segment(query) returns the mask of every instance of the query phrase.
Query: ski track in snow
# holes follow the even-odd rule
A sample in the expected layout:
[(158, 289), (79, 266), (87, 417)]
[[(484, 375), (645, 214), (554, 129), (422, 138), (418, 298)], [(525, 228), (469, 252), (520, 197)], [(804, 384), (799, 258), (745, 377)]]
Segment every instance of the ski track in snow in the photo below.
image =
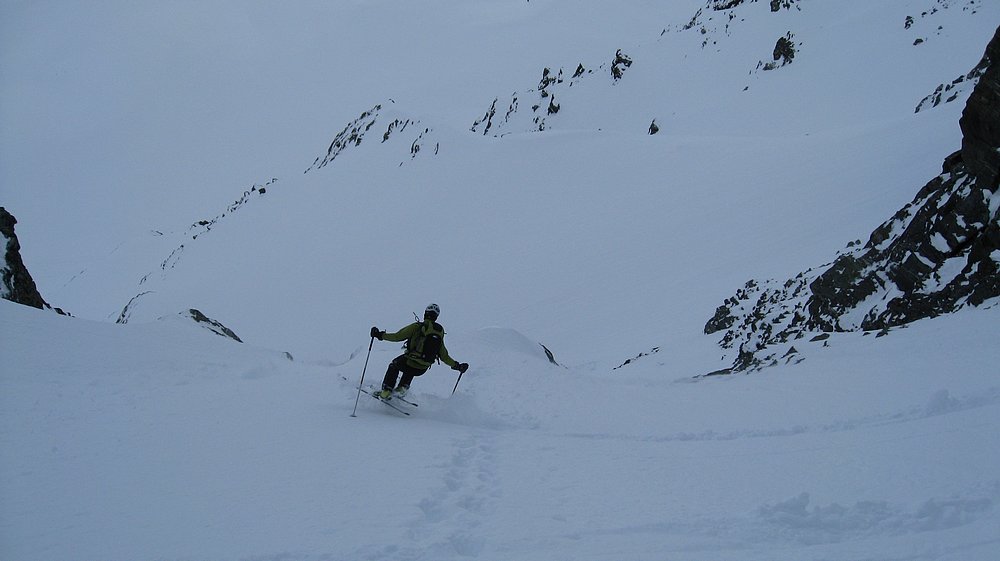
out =
[[(862, 550), (866, 540), (947, 530), (978, 523), (991, 516), (1000, 498), (1000, 481), (962, 494), (943, 498), (930, 498), (912, 507), (881, 501), (860, 501), (850, 505), (831, 504), (823, 505), (813, 504), (809, 493), (802, 493), (785, 501), (763, 505), (756, 511), (741, 517), (703, 518), (692, 520), (675, 520), (589, 529), (559, 536), (563, 539), (574, 541), (612, 538), (625, 541), (642, 536), (657, 536), (662, 541), (691, 542), (674, 550), (680, 552), (718, 552), (720, 543), (735, 552), (743, 551), (747, 559), (768, 558), (760, 552), (785, 544), (793, 543), (805, 546), (821, 546), (857, 542)], [(935, 547), (933, 552), (893, 559), (912, 559), (933, 558), (959, 552), (962, 548)], [(985, 541), (976, 545), (1000, 544), (1000, 539)], [(859, 559), (874, 559), (866, 556)]]
[[(118, 514), (87, 520), (94, 510), (91, 492), (60, 484), (59, 473), (76, 474), (83, 467), (105, 473), (123, 465), (148, 475), (135, 490), (145, 500), (165, 500), (181, 488), (179, 503), (156, 519), (192, 536), (189, 546), (156, 542), (160, 559), (186, 559), (213, 551), (215, 530), (232, 532), (251, 546), (233, 547), (225, 559), (290, 560), (366, 559), (376, 561), (483, 559), (650, 559), (652, 551), (665, 558), (698, 561), (989, 559), (1000, 501), (1000, 477), (983, 467), (996, 457), (995, 420), (1000, 413), (1000, 390), (984, 372), (991, 355), (983, 352), (961, 368), (876, 376), (905, 396), (878, 396), (880, 386), (807, 374), (800, 365), (772, 375), (685, 384), (664, 395), (621, 393), (618, 375), (602, 376), (550, 367), (543, 357), (533, 364), (499, 348), (481, 357), (482, 371), (470, 371), (462, 389), (452, 397), (453, 378), (435, 369), (411, 393), (420, 406), (406, 418), (363, 396), (356, 420), (349, 417), (357, 392), (355, 383), (335, 375), (339, 367), (304, 365), (169, 321), (153, 328), (93, 326), (38, 314), (48, 331), (32, 323), (1, 322), (4, 337), (17, 343), (9, 355), (20, 364), (46, 366), (13, 374), (11, 389), (29, 399), (8, 402), (4, 431), (45, 463), (22, 465), (4, 476), (38, 486), (37, 496), (5, 489), (15, 512), (57, 520), (56, 534), (80, 539), (85, 552), (108, 552), (101, 540), (84, 540), (81, 533), (103, 536), (132, 529), (132, 517), (149, 515), (122, 492), (109, 499)], [(967, 326), (977, 336), (966, 344), (979, 350), (995, 312), (983, 311), (908, 329), (897, 336), (919, 342), (944, 322)], [(734, 395), (751, 405), (774, 395), (791, 406), (761, 418), (753, 405), (730, 419), (724, 405), (705, 414), (687, 400), (708, 397), (723, 404)], [(50, 330), (61, 336), (62, 351), (35, 358), (29, 342)], [(854, 416), (812, 409), (833, 397), (862, 403)], [(230, 499), (252, 508), (245, 496), (263, 492), (269, 499), (262, 512), (231, 512)], [(162, 464), (144, 464), (140, 456), (150, 438), (160, 440)], [(625, 408), (668, 413), (637, 423)], [(707, 428), (704, 432), (669, 431), (683, 421)], [(558, 398), (569, 379), (576, 380), (574, 400)], [(53, 386), (55, 372), (73, 372), (63, 386)], [(572, 425), (608, 428), (603, 431), (568, 431)], [(248, 460), (234, 472), (231, 453)], [(37, 312), (6, 308), (24, 320)], [(369, 367), (375, 372), (387, 361), (379, 354)], [(203, 452), (196, 459), (183, 452), (191, 444)], [(44, 444), (48, 439), (61, 444), (59, 453)], [(296, 454), (293, 464), (272, 458)], [(767, 428), (785, 417), (794, 424)], [(868, 339), (844, 341), (867, 348)], [(120, 551), (137, 551), (135, 540)], [(331, 472), (330, 463), (351, 467)], [(348, 365), (360, 369), (363, 355)]]
[[(478, 428), (452, 440), (450, 459), (438, 466), (443, 485), (418, 502), (419, 514), (404, 528), (404, 538), (386, 546), (358, 551), (358, 558), (377, 560), (400, 560), (476, 558), (490, 549), (527, 559), (544, 558), (526, 553), (560, 543), (573, 544), (570, 550), (593, 543), (601, 548), (628, 550), (628, 543), (637, 539), (668, 545), (675, 553), (702, 554), (719, 552), (720, 543), (729, 554), (746, 555), (741, 559), (768, 559), (762, 552), (792, 544), (817, 548), (852, 543), (863, 549), (868, 541), (900, 538), (909, 535), (950, 530), (990, 522), (1000, 499), (1000, 480), (988, 481), (948, 496), (929, 496), (908, 505), (877, 500), (820, 504), (805, 491), (784, 500), (765, 504), (740, 516), (700, 517), (691, 521), (668, 514), (665, 520), (632, 524), (610, 524), (553, 535), (543, 544), (532, 538), (512, 539), (499, 545), (488, 528), (504, 493), (504, 482), (499, 475), (499, 443), (504, 437), (504, 431)], [(616, 441), (630, 447), (637, 443), (676, 443), (778, 438), (813, 434), (864, 431), (1000, 405), (1000, 388), (993, 387), (974, 395), (953, 397), (948, 390), (935, 391), (925, 403), (894, 412), (819, 425), (797, 426), (786, 429), (736, 431), (729, 433), (676, 434), (659, 437), (633, 435), (550, 433), (541, 428), (505, 427), (505, 431), (522, 434), (515, 439), (531, 442), (533, 433), (543, 438)], [(933, 559), (962, 554), (962, 549), (937, 546), (917, 555), (895, 557), (900, 560)], [(953, 429), (932, 428), (909, 431), (900, 439), (924, 438), (923, 430), (949, 432)], [(804, 450), (793, 446), (768, 454), (795, 454)], [(712, 456), (690, 453), (691, 457), (704, 461)], [(826, 446), (810, 441), (808, 448), (821, 449)], [(978, 543), (975, 547), (986, 547), (998, 541)], [(736, 456), (728, 452), (718, 457), (731, 459)], [(967, 424), (961, 430), (977, 429)], [(977, 428), (991, 430), (986, 424)]]
[(893, 413), (882, 413), (870, 416), (817, 425), (797, 425), (785, 428), (765, 429), (752, 429), (724, 432), (709, 430), (697, 433), (684, 432), (659, 436), (636, 436), (624, 434), (596, 433), (565, 433), (561, 435), (573, 438), (601, 440), (634, 440), (646, 442), (701, 441), (726, 441), (753, 438), (767, 438), (800, 435), (812, 433), (827, 433), (851, 431), (908, 422), (1000, 404), (1000, 387), (992, 387), (984, 391), (971, 396), (953, 397), (948, 390), (940, 390), (931, 395), (926, 404), (915, 406)]
[(496, 460), (498, 435), (487, 431), (477, 431), (452, 441), (452, 456), (440, 466), (442, 487), (432, 490), (430, 495), (420, 500), (418, 504), (419, 515), (402, 531), (402, 539), (392, 545), (378, 547), (373, 551), (360, 551), (358, 557), (373, 560), (417, 560), (433, 558), (476, 557), (482, 552), (487, 539), (482, 530), (501, 494), (502, 487), (497, 476)]

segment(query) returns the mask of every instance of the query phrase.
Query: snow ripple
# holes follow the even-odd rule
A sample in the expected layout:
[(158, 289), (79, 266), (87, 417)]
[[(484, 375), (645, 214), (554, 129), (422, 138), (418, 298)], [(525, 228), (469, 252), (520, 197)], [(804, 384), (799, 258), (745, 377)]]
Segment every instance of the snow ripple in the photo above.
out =
[(994, 387), (973, 395), (955, 397), (946, 389), (939, 390), (930, 396), (924, 405), (915, 406), (895, 413), (886, 413), (816, 425), (796, 425), (788, 427), (769, 429), (750, 429), (722, 432), (711, 430), (696, 432), (681, 432), (659, 436), (648, 436), (636, 437), (622, 434), (600, 433), (567, 433), (562, 435), (568, 437), (598, 440), (627, 440), (651, 442), (698, 441), (727, 441), (752, 438), (766, 438), (790, 436), (813, 433), (827, 433), (847, 431), (913, 421), (1000, 404), (1000, 388)]

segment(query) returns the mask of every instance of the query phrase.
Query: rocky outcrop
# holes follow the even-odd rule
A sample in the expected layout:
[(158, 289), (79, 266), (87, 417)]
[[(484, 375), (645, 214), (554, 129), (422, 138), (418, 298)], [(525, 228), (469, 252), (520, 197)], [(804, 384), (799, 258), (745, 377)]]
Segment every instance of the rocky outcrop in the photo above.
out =
[(916, 113), (939, 106), (943, 103), (950, 103), (955, 101), (961, 97), (972, 85), (976, 84), (986, 70), (989, 64), (989, 60), (988, 55), (983, 57), (979, 64), (967, 73), (959, 76), (947, 84), (942, 84), (938, 85), (934, 92), (924, 97), (917, 106), (914, 112)]
[[(696, 30), (702, 37), (702, 48), (718, 45), (720, 38), (730, 36), (734, 27), (747, 20), (742, 14), (752, 10), (763, 10), (767, 4), (771, 13), (787, 10), (803, 11), (795, 0), (769, 0), (769, 2), (760, 2), (756, 0), (708, 0), (706, 6), (697, 10), (690, 20), (678, 30), (683, 31)], [(765, 70), (773, 70), (791, 62), (790, 54), (794, 56), (794, 46), (789, 35), (784, 40), (780, 39), (775, 48), (774, 60), (782, 62), (767, 63)], [(765, 64), (762, 60), (758, 66), (759, 71)], [(664, 29), (661, 35), (667, 33), (668, 29)]]
[[(758, 0), (710, 0), (708, 6), (715, 11), (722, 11), (731, 9), (746, 3), (753, 3)], [(781, 9), (791, 9), (797, 0), (769, 0), (770, 12), (777, 12)]]
[(791, 32), (787, 32), (785, 36), (779, 37), (776, 42), (772, 52), (772, 61), (765, 63), (762, 61), (758, 61), (757, 70), (762, 69), (765, 71), (769, 71), (777, 69), (792, 63), (795, 57), (797, 50), (797, 46), (793, 39), (795, 35)]
[(984, 61), (988, 65), (972, 94), (960, 120), (963, 137), (961, 154), (962, 160), (983, 187), (996, 190), (998, 175), (1000, 168), (1000, 118), (1000, 27), (986, 50)]
[[(0, 243), (3, 247), (3, 259), (0, 263), (0, 297), (18, 303), (40, 309), (52, 309), (40, 294), (33, 279), (24, 264), (20, 252), (20, 245), (14, 230), (17, 219), (4, 208), (0, 206)], [(58, 313), (64, 313), (57, 309)]]
[(733, 354), (733, 371), (741, 371), (801, 359), (785, 349), (790, 341), (823, 332), (860, 331), (883, 333), (918, 320), (950, 313), (966, 306), (980, 306), (1000, 298), (1000, 62), (1000, 28), (986, 50), (984, 70), (969, 99), (960, 121), (963, 138), (961, 150), (947, 157), (941, 173), (921, 189), (912, 201), (870, 234), (867, 243), (854, 242), (831, 263), (784, 281), (751, 281), (720, 307), (705, 326), (705, 333), (725, 332), (719, 345)]
[(191, 309), (181, 313), (182, 316), (191, 319), (203, 327), (218, 335), (229, 338), (242, 344), (242, 340), (230, 329), (216, 320), (210, 318), (200, 311), (196, 309)]
[(624, 73), (633, 63), (632, 59), (627, 55), (623, 53), (621, 49), (618, 49), (611, 67), (611, 71), (614, 81), (620, 80), (624, 75)]
[[(497, 106), (499, 98), (494, 99), (491, 105), (482, 118), (476, 120), (472, 125), (470, 130), (479, 134), (499, 136), (498, 128), (510, 133), (509, 126), (520, 117), (524, 119), (530, 119), (529, 131), (538, 132), (546, 130), (546, 118), (559, 112), (561, 105), (555, 101), (555, 93), (565, 81), (563, 68), (554, 72), (547, 67), (542, 70), (542, 76), (536, 89), (513, 94), (502, 118), (498, 118)], [(521, 107), (520, 101), (522, 97), (533, 101), (531, 105), (531, 115), (519, 111)], [(588, 73), (580, 63), (570, 80), (575, 80)]]
[(784, 65), (792, 62), (795, 56), (796, 50), (795, 44), (792, 40), (794, 35), (790, 32), (783, 37), (779, 37), (773, 50), (772, 57), (775, 62), (780, 62)]
[[(330, 164), (347, 149), (359, 147), (374, 129), (374, 134), (381, 138), (380, 142), (385, 143), (400, 136), (406, 131), (407, 139), (412, 139), (409, 145), (409, 160), (413, 159), (426, 148), (433, 146), (433, 153), (437, 154), (440, 149), (440, 143), (432, 138), (434, 129), (420, 126), (420, 121), (399, 116), (388, 115), (393, 111), (386, 110), (382, 104), (377, 104), (347, 125), (331, 142), (325, 154), (316, 158), (311, 166), (303, 172), (307, 173), (320, 169)], [(418, 131), (414, 137), (413, 131)]]
[(782, 9), (790, 9), (795, 5), (795, 0), (770, 0), (770, 12), (777, 12)]
[(470, 131), (484, 135), (500, 136), (513, 132), (541, 132), (547, 130), (549, 126), (548, 119), (556, 115), (562, 107), (561, 102), (556, 102), (557, 94), (562, 98), (562, 93), (576, 84), (588, 79), (603, 76), (610, 76), (612, 85), (621, 81), (633, 63), (633, 59), (618, 48), (610, 64), (600, 65), (597, 70), (585, 68), (581, 62), (570, 77), (566, 78), (569, 72), (561, 68), (555, 71), (547, 67), (543, 69), (541, 78), (536, 88), (521, 92), (515, 92), (503, 111), (499, 98), (495, 99), (482, 117), (473, 122)]

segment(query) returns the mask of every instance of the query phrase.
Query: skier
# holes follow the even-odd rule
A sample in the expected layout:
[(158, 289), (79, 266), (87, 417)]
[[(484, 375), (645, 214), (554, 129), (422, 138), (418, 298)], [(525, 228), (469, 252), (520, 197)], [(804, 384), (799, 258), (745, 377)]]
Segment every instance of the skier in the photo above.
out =
[[(463, 373), (469, 368), (469, 364), (456, 362), (449, 354), (444, 344), (444, 328), (436, 322), (440, 312), (439, 305), (432, 303), (426, 307), (423, 321), (410, 324), (394, 333), (388, 333), (375, 327), (371, 328), (371, 337), (394, 342), (406, 341), (406, 351), (389, 363), (382, 385), (382, 390), (375, 395), (383, 399), (390, 399), (394, 391), (399, 396), (405, 395), (414, 377), (424, 374), (436, 360), (442, 361), (453, 369)], [(398, 377), (402, 371), (402, 379)]]

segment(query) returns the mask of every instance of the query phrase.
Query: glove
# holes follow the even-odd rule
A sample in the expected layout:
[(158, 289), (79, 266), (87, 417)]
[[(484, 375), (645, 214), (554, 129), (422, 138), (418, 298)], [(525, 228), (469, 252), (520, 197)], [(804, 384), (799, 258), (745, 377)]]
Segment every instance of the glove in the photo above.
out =
[(377, 327), (372, 327), (371, 330), (371, 336), (372, 338), (376, 338), (380, 340), (383, 340), (384, 332), (380, 331)]
[(463, 374), (467, 371), (469, 367), (469, 363), (459, 363), (452, 367), (453, 369), (458, 371)]

